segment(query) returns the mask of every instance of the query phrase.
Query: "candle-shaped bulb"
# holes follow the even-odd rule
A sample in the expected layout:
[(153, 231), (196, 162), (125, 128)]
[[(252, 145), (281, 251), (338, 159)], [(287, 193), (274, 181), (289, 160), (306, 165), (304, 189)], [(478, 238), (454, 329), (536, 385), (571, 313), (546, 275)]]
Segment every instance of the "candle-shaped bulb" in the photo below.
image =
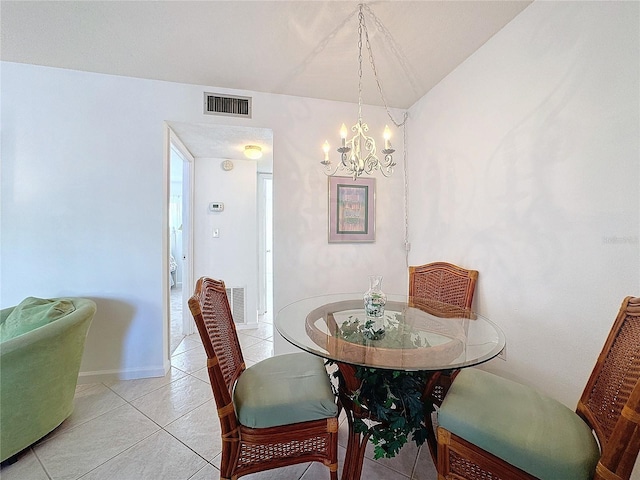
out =
[(322, 148), (324, 153), (324, 160), (327, 161), (329, 160), (328, 154), (330, 149), (330, 145), (329, 145), (328, 141), (325, 141)]
[(341, 141), (342, 143), (342, 147), (345, 147), (346, 143), (347, 133), (348, 133), (346, 125), (343, 123), (340, 130)]
[(389, 125), (385, 125), (384, 131), (383, 133), (383, 137), (385, 141), (385, 149), (389, 149), (390, 148), (390, 144), (391, 132), (388, 126)]

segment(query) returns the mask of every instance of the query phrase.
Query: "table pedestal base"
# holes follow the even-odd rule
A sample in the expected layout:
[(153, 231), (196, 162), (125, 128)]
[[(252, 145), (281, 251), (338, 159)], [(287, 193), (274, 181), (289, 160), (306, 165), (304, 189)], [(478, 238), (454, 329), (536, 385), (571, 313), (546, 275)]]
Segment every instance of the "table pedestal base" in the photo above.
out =
[[(356, 376), (356, 367), (349, 364), (337, 363), (340, 373), (339, 379), (338, 396), (341, 406), (344, 408), (348, 424), (348, 441), (341, 480), (359, 480), (361, 476), (365, 452), (371, 433), (361, 433), (356, 431), (354, 423), (356, 419), (369, 419), (376, 421), (369, 413), (351, 400), (351, 393), (357, 390), (362, 382)], [(437, 461), (437, 442), (430, 413), (425, 419), (425, 424), (428, 429), (426, 442), (435, 464)], [(423, 401), (433, 406), (428, 409), (432, 413), (434, 403), (431, 395), (441, 376), (441, 372), (434, 372), (427, 379), (424, 390)]]
[(369, 433), (363, 434), (355, 431), (354, 424), (354, 413), (348, 409), (345, 408), (349, 428), (348, 439), (345, 458), (341, 480), (355, 480), (361, 478), (362, 468), (366, 449), (370, 435)]

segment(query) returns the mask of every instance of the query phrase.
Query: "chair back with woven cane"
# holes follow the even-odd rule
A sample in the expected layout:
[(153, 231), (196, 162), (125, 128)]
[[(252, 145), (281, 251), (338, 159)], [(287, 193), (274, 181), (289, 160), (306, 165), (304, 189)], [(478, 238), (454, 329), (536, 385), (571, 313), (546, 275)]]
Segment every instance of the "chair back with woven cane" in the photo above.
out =
[(596, 469), (596, 478), (609, 479), (629, 479), (640, 447), (640, 298), (627, 297), (623, 302), (617, 317), (575, 410), (594, 431), (601, 446), (602, 455)]
[(207, 357), (207, 367), (215, 401), (219, 412), (228, 412), (228, 414), (220, 416), (222, 438), (233, 435), (238, 426), (232, 399), (232, 394), (235, 383), (245, 369), (245, 365), (235, 326), (226, 294), (225, 282), (203, 277), (197, 281), (194, 295), (189, 299), (188, 304), (204, 346)]
[(443, 262), (436, 262), (418, 266), (409, 266), (409, 295), (415, 303), (426, 302), (434, 302), (470, 310), (478, 276), (478, 270), (468, 270), (452, 264)]
[[(443, 262), (435, 262), (418, 266), (409, 266), (409, 305), (440, 317), (455, 317), (468, 318), (471, 312), (471, 307), (479, 271), (465, 269), (454, 264)], [(458, 370), (434, 372), (425, 387), (423, 399), (434, 406), (440, 406)], [(424, 417), (428, 432), (427, 442), (432, 457), (435, 461), (437, 446), (431, 412)]]
[[(443, 262), (436, 262), (417, 266), (409, 266), (409, 305), (443, 317), (458, 317), (467, 318), (470, 312), (478, 276), (478, 271), (465, 269), (454, 264)], [(440, 405), (458, 370), (447, 372), (437, 372), (433, 374), (430, 381), (425, 390), (425, 397), (435, 405)], [(430, 444), (435, 459), (435, 437), (434, 442)], [(426, 420), (430, 424), (430, 417)]]
[[(587, 434), (591, 429), (599, 441), (595, 452), (596, 457), (590, 465), (595, 465), (595, 472), (589, 469), (583, 480), (629, 480), (640, 448), (640, 298), (626, 297), (623, 302), (618, 314), (576, 408), (576, 413), (587, 425)], [(480, 479), (529, 480), (538, 478), (503, 460), (440, 426), (438, 433), (438, 479)], [(513, 407), (517, 416), (527, 416), (521, 404)], [(457, 382), (453, 383), (451, 395), (457, 394)], [(448, 399), (443, 405), (443, 409), (450, 407)], [(530, 458), (533, 463), (545, 460)], [(563, 433), (559, 432), (557, 437), (563, 437)], [(474, 395), (469, 401), (477, 400)]]
[[(331, 480), (337, 480), (337, 410), (324, 366), (319, 359), (304, 353), (290, 355), (305, 355), (319, 362), (319, 372), (309, 367), (307, 376), (312, 379), (303, 384), (297, 373), (279, 375), (285, 379), (279, 384), (275, 376), (282, 367), (284, 357), (272, 357), (246, 369), (241, 349), (223, 281), (203, 277), (197, 281), (194, 294), (188, 303), (206, 352), (208, 373), (216, 404), (221, 428), (222, 450), (220, 480), (235, 479), (247, 474), (304, 462), (319, 461), (328, 466)], [(280, 393), (293, 403), (292, 410), (298, 402), (295, 391), (315, 386), (312, 381), (317, 378), (326, 381), (330, 405), (336, 408), (334, 412), (316, 414), (312, 419), (305, 418), (283, 425), (274, 421), (266, 426), (243, 426), (243, 399), (239, 397), (239, 390), (258, 396), (258, 402), (274, 408), (287, 409), (287, 402), (283, 408), (275, 401), (273, 396), (263, 400), (262, 395), (269, 395), (268, 388), (260, 388), (259, 382), (273, 382), (273, 390), (279, 390), (280, 384), (285, 386)], [(255, 401), (247, 401), (245, 396), (247, 408), (255, 408)], [(275, 374), (269, 369), (271, 365), (279, 366)], [(300, 363), (306, 367), (305, 358), (300, 357)], [(268, 422), (273, 420), (273, 415), (266, 414)], [(283, 382), (296, 381), (295, 385)]]

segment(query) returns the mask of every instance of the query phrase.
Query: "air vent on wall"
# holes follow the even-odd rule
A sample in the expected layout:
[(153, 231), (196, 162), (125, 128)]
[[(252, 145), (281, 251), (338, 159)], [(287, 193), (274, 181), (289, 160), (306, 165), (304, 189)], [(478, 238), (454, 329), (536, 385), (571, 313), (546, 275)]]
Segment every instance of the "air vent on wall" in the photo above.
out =
[(204, 92), (204, 113), (207, 114), (217, 115), (236, 116), (240, 117), (251, 118), (251, 97), (232, 97), (211, 93)]
[(230, 287), (226, 288), (226, 292), (229, 303), (234, 321), (237, 324), (241, 324), (245, 323), (245, 287)]

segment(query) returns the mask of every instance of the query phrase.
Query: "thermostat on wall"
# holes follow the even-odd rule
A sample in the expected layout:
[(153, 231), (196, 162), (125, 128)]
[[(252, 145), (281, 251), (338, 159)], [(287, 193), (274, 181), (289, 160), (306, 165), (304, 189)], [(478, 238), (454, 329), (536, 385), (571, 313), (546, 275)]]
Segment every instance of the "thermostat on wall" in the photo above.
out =
[(224, 203), (220, 202), (211, 202), (209, 205), (209, 210), (213, 212), (222, 212), (224, 209)]

